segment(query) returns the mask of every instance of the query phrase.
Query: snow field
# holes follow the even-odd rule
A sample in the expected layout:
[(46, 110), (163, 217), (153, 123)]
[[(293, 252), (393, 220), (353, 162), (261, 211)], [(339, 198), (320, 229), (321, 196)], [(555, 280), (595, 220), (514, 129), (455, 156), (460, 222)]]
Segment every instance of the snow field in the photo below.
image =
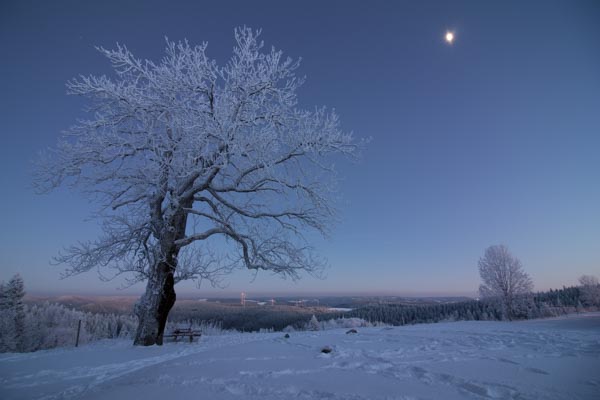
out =
[[(600, 313), (560, 319), (514, 322), (457, 322), (387, 328), (360, 328), (358, 334), (346, 335), (344, 330), (292, 333), (289, 339), (283, 338), (283, 333), (243, 334), (203, 337), (199, 343), (169, 343), (162, 347), (138, 348), (125, 341), (107, 341), (74, 349), (51, 350), (35, 353), (0, 356), (0, 398), (5, 399), (204, 399), (347, 399), (351, 400), (432, 399), (599, 399), (600, 393)], [(324, 354), (319, 351), (325, 344), (334, 348), (332, 353)]]

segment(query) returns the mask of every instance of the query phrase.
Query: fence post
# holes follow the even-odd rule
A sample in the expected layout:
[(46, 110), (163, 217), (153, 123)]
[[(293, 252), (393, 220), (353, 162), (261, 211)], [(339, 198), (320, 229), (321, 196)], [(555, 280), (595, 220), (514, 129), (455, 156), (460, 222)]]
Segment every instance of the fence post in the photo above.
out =
[(78, 322), (77, 334), (76, 338), (76, 342), (75, 347), (78, 347), (79, 339), (80, 335), (81, 321), (80, 319)]

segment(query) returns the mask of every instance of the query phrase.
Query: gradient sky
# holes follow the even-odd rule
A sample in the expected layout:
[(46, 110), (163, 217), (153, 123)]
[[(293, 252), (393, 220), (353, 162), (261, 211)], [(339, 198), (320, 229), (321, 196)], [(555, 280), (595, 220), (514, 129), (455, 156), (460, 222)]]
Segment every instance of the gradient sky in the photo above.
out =
[[(302, 106), (326, 105), (337, 109), (345, 129), (373, 140), (358, 163), (340, 164), (341, 219), (331, 238), (314, 242), (331, 263), (325, 281), (307, 277), (296, 284), (262, 273), (255, 278), (246, 270), (232, 275), (225, 290), (195, 289), (190, 283), (178, 286), (179, 293), (194, 293), (200, 296), (223, 293), (296, 292), (427, 294), (474, 294), (479, 284), (477, 261), (488, 245), (504, 243), (523, 263), (539, 290), (575, 284), (580, 274), (600, 274), (600, 1), (404, 2), (362, 1), (189, 1), (0, 2), (0, 136), (1, 223), (0, 236), (0, 281), (20, 271), (30, 293), (140, 293), (141, 286), (118, 292), (119, 281), (100, 282), (95, 271), (65, 280), (58, 279), (61, 268), (49, 265), (49, 260), (64, 246), (81, 239), (93, 239), (99, 232), (97, 221), (88, 219), (92, 208), (79, 193), (62, 190), (40, 197), (31, 190), (31, 163), (38, 151), (55, 144), (60, 131), (73, 124), (85, 104), (80, 98), (65, 95), (65, 81), (79, 74), (110, 74), (109, 65), (93, 46), (112, 47), (117, 42), (127, 45), (139, 58), (162, 58), (165, 38), (209, 43), (208, 54), (222, 62), (231, 54), (234, 27), (244, 25), (262, 29), (264, 42), (303, 60), (300, 73), (309, 78), (299, 94)], [(447, 28), (455, 32), (456, 42), (450, 47), (442, 39)]]

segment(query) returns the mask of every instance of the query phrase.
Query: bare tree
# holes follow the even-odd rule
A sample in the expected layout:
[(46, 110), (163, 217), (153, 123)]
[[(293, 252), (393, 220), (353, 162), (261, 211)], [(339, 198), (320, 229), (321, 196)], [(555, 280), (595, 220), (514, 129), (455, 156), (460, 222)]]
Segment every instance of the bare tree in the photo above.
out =
[(511, 254), (506, 246), (502, 245), (495, 245), (487, 248), (483, 257), (479, 259), (478, 266), (482, 283), (479, 288), (480, 296), (488, 298), (498, 298), (502, 303), (505, 315), (508, 319), (512, 319), (515, 309), (515, 300), (520, 296), (530, 293), (533, 289), (533, 283), (528, 274), (524, 272), (521, 262)]
[[(98, 49), (112, 64), (116, 76), (82, 76), (67, 83), (69, 93), (91, 99), (91, 119), (83, 121), (66, 133), (57, 146), (43, 158), (36, 181), (42, 192), (67, 183), (100, 201), (97, 214), (103, 221), (103, 236), (94, 241), (81, 243), (66, 249), (56, 260), (67, 265), (66, 275), (78, 274), (96, 267), (111, 267), (116, 274), (129, 273), (129, 283), (147, 280), (146, 291), (135, 308), (139, 323), (134, 344), (142, 345), (161, 344), (167, 316), (176, 299), (174, 285), (179, 279), (210, 279), (238, 267), (269, 271), (296, 279), (301, 271), (318, 272), (323, 263), (301, 234), (307, 227), (325, 234), (334, 214), (331, 198), (336, 174), (326, 159), (335, 154), (350, 155), (356, 153), (356, 143), (349, 134), (342, 133), (337, 115), (322, 108), (309, 111), (297, 108), (296, 91), (304, 81), (294, 74), (300, 62), (282, 56), (279, 50), (264, 51), (259, 32), (245, 27), (235, 30), (235, 45), (232, 58), (222, 67), (206, 55), (207, 43), (192, 48), (187, 41), (176, 43), (167, 40), (166, 55), (159, 63), (138, 59), (125, 47), (120, 45), (114, 50)], [(217, 238), (223, 238), (228, 250), (218, 255), (212, 250)]]
[(600, 306), (600, 284), (598, 278), (594, 276), (590, 275), (583, 275), (578, 279), (581, 285), (581, 289), (582, 299), (585, 305), (594, 306)]

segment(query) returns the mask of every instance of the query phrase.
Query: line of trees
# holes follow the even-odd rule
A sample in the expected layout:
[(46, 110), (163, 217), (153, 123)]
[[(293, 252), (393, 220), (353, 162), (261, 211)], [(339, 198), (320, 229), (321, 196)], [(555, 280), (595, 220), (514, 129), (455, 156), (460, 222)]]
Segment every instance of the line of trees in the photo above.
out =
[(530, 276), (526, 273), (520, 260), (511, 254), (506, 245), (494, 245), (487, 248), (478, 262), (478, 268), (482, 283), (478, 289), (482, 300), (420, 306), (387, 305), (374, 305), (360, 308), (351, 312), (345, 316), (361, 318), (373, 322), (381, 322), (396, 325), (463, 320), (503, 320), (526, 319), (554, 316), (589, 308), (596, 309), (600, 306), (600, 285), (596, 277), (585, 275), (580, 278), (580, 286), (533, 294), (533, 282)]
[[(361, 318), (370, 322), (380, 322), (395, 325), (402, 325), (424, 323), (432, 323), (446, 321), (473, 320), (506, 320), (505, 303), (497, 298), (486, 298), (486, 299), (466, 301), (453, 303), (411, 306), (392, 304), (383, 304), (371, 305), (359, 308), (344, 314), (347, 317)], [(520, 296), (513, 298), (511, 319), (528, 319), (557, 316), (568, 313), (582, 311), (586, 309), (596, 309), (600, 306), (600, 302), (590, 302), (586, 296), (586, 287), (566, 287), (561, 289)]]
[(521, 261), (510, 253), (509, 249), (504, 245), (495, 245), (487, 248), (483, 256), (478, 260), (478, 267), (482, 283), (479, 288), (480, 297), (498, 305), (503, 319), (511, 320), (525, 317), (523, 310), (527, 309), (527, 317), (531, 319), (531, 315), (544, 316), (543, 306), (550, 300), (554, 307), (568, 306), (580, 308), (584, 306), (593, 307), (600, 306), (600, 285), (598, 280), (595, 276), (585, 275), (581, 276), (579, 280), (581, 285), (577, 288), (564, 289), (559, 296), (552, 292), (533, 294), (533, 282), (531, 278), (524, 270)]
[(24, 303), (25, 290), (23, 280), (19, 275), (15, 275), (8, 283), (0, 283), (0, 352), (28, 352), (58, 347), (71, 346), (75, 343), (78, 321), (82, 322), (79, 343), (83, 344), (100, 339), (123, 338), (132, 338), (137, 324), (137, 319), (132, 315), (98, 314), (73, 310), (62, 305), (48, 302), (36, 305), (28, 305)]

